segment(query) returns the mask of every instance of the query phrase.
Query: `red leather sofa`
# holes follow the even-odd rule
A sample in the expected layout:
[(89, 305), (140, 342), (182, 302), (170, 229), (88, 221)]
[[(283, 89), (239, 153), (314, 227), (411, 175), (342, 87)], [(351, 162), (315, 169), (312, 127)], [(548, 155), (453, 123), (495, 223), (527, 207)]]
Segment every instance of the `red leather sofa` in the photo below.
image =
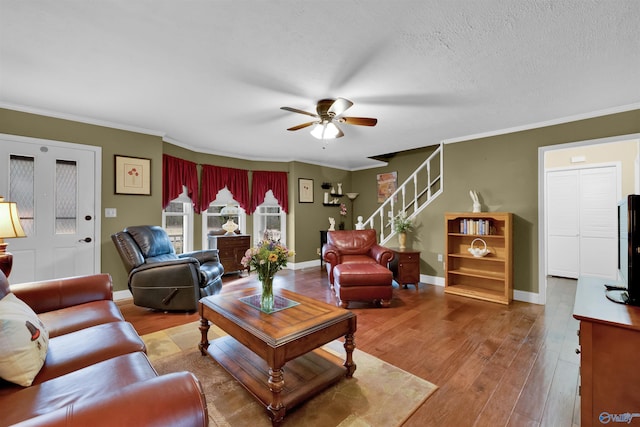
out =
[(0, 301), (11, 292), (33, 309), (49, 334), (48, 347), (44, 364), (30, 386), (25, 387), (0, 379), (0, 425), (43, 426), (110, 426), (119, 425), (142, 426), (175, 425), (208, 426), (206, 403), (200, 383), (192, 373), (184, 372), (158, 376), (145, 354), (145, 345), (130, 323), (126, 322), (112, 299), (112, 284), (110, 275), (104, 274), (20, 284), (10, 286), (5, 276), (0, 271)]
[(384, 307), (389, 307), (392, 296), (393, 283), (393, 276), (387, 265), (394, 259), (394, 251), (377, 244), (376, 230), (370, 229), (358, 230), (328, 231), (327, 236), (327, 242), (323, 247), (323, 259), (325, 260), (330, 283), (343, 308), (348, 308), (349, 301), (364, 300), (372, 300)]

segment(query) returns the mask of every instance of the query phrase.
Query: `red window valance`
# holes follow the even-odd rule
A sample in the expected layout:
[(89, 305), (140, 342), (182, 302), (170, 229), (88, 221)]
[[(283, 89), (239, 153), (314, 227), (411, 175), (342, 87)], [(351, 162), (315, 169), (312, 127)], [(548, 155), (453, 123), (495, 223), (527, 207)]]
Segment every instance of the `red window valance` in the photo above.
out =
[(195, 209), (198, 205), (198, 183), (196, 163), (174, 157), (167, 155), (163, 155), (163, 173), (162, 206), (165, 210), (170, 202), (179, 196), (183, 190), (183, 184), (187, 189), (188, 196), (191, 200)]
[(288, 187), (287, 172), (254, 171), (252, 174), (252, 202), (251, 206), (252, 212), (261, 204), (264, 202), (265, 195), (268, 190), (272, 190), (275, 197), (278, 201), (280, 206), (286, 214), (288, 211)]
[(203, 165), (202, 167), (200, 212), (205, 212), (208, 208), (210, 203), (215, 200), (218, 192), (226, 186), (240, 206), (248, 213), (250, 213), (248, 177), (248, 171), (239, 169), (214, 166), (210, 165)]

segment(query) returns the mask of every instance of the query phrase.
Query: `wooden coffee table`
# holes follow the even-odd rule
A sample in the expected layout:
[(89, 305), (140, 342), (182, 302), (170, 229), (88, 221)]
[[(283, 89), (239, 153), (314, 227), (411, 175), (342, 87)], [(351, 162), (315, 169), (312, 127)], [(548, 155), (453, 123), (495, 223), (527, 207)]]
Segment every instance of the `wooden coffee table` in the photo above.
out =
[[(202, 355), (209, 354), (266, 407), (273, 424), (278, 425), (283, 419), (287, 410), (315, 395), (328, 386), (344, 377), (351, 378), (356, 368), (352, 355), (355, 348), (356, 315), (350, 311), (306, 297), (284, 289), (274, 291), (276, 308), (291, 305), (278, 311), (268, 314), (251, 305), (259, 302), (259, 289), (245, 289), (240, 291), (202, 298), (199, 304), (201, 339), (199, 346)], [(318, 347), (344, 336), (345, 338), (346, 361)], [(209, 341), (207, 336), (211, 322), (230, 335)], [(283, 368), (287, 363), (286, 378)]]

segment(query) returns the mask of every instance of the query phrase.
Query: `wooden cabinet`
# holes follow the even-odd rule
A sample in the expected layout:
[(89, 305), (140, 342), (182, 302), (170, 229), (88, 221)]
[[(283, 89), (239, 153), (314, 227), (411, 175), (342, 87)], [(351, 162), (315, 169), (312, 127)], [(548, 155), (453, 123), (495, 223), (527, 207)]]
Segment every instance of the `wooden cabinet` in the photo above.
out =
[(320, 230), (320, 243), (319, 252), (318, 254), (320, 258), (320, 265), (321, 271), (324, 267), (324, 262), (322, 252), (322, 250), (324, 246), (327, 242), (327, 230)]
[(640, 351), (640, 308), (612, 302), (605, 297), (604, 279), (588, 277), (579, 277), (574, 306), (574, 318), (579, 319), (580, 387), (580, 425), (584, 427), (605, 425), (640, 424), (640, 394), (637, 389), (640, 382), (640, 371), (638, 363)]
[(394, 251), (394, 258), (389, 265), (389, 268), (393, 273), (394, 278), (399, 286), (406, 288), (408, 284), (413, 284), (417, 290), (420, 280), (420, 251), (415, 250), (408, 248), (389, 248)]
[[(513, 298), (512, 245), (512, 213), (492, 213), (445, 213), (445, 250), (446, 254), (445, 267), (445, 293), (460, 295), (499, 303), (509, 304)], [(483, 240), (489, 252), (485, 257), (475, 257), (468, 251), (470, 247), (480, 248), (484, 247)]]
[(246, 251), (246, 250), (250, 248), (250, 235), (208, 235), (210, 249), (218, 249), (220, 262), (222, 263), (226, 274), (241, 271), (246, 268), (240, 263)]

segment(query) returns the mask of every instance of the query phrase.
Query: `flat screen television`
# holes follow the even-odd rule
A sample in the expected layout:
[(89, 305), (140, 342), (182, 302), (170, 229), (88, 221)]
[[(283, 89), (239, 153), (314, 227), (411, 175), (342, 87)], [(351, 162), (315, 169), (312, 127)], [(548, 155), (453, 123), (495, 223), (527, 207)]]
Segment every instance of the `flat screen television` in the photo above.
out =
[(618, 269), (621, 280), (621, 285), (608, 285), (606, 293), (607, 297), (613, 301), (637, 306), (640, 305), (640, 195), (628, 195), (627, 198), (622, 200), (618, 205)]

